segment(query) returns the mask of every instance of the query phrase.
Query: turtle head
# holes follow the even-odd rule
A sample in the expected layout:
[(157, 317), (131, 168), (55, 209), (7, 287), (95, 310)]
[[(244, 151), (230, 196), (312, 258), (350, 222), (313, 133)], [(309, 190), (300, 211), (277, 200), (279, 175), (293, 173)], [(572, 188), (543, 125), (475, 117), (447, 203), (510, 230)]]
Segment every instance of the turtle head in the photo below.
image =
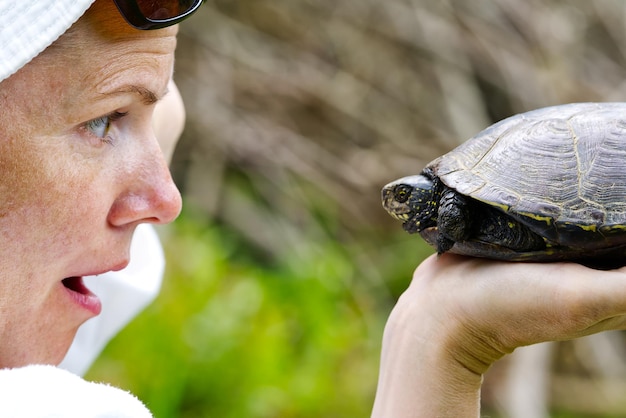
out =
[(393, 217), (403, 222), (404, 229), (411, 233), (420, 231), (428, 227), (436, 225), (440, 192), (437, 182), (425, 175), (421, 174), (402, 178), (394, 181), (383, 187), (382, 192), (382, 203), (385, 210)]

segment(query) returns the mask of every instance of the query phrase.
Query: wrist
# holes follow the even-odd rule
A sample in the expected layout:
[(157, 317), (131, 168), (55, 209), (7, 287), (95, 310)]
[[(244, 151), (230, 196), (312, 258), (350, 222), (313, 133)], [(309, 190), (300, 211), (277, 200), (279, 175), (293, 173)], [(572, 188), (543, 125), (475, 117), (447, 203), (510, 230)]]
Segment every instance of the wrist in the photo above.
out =
[(462, 347), (457, 346), (450, 324), (442, 324), (428, 307), (428, 303), (421, 303), (405, 293), (394, 309), (385, 328), (381, 361), (381, 372), (374, 410), (372, 417), (467, 417), (478, 416), (479, 412), (482, 373), (487, 369), (488, 365), (477, 367), (472, 360), (468, 363), (468, 356), (463, 353)]

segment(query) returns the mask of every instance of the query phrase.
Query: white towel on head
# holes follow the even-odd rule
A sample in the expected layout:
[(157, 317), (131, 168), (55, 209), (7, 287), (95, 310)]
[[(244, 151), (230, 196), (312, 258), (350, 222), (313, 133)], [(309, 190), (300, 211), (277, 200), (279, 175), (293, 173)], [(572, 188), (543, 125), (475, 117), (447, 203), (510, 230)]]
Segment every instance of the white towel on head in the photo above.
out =
[(43, 365), (32, 365), (21, 368), (0, 370), (0, 417), (7, 418), (149, 418), (153, 416), (142, 402), (130, 393), (123, 390), (109, 385), (91, 382), (87, 381), (68, 371), (53, 366)]
[(0, 0), (0, 82), (13, 74), (51, 44), (62, 34), (87, 10), (94, 0), (22, 0), (18, 1)]

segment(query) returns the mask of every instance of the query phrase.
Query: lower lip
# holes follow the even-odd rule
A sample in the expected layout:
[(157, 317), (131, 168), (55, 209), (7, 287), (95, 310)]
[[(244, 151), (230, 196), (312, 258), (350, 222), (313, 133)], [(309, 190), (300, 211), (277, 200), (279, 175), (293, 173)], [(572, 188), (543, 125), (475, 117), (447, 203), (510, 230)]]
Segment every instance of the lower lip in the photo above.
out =
[(64, 280), (71, 282), (67, 284), (61, 283), (72, 299), (75, 303), (95, 316), (99, 315), (102, 309), (101, 300), (84, 285), (82, 277), (73, 277)]

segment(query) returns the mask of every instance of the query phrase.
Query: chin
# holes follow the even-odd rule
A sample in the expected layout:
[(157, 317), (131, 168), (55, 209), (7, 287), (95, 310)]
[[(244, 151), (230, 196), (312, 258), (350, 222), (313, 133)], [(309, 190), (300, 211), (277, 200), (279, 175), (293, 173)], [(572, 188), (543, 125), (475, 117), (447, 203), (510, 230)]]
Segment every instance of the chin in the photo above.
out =
[(0, 368), (11, 368), (22, 367), (35, 364), (39, 364), (52, 365), (56, 366), (61, 363), (70, 347), (76, 333), (77, 329), (72, 332), (62, 336), (57, 336), (54, 338), (50, 336), (37, 341), (30, 341), (28, 344), (28, 349), (24, 350), (17, 347), (2, 347), (2, 353), (0, 357)]

